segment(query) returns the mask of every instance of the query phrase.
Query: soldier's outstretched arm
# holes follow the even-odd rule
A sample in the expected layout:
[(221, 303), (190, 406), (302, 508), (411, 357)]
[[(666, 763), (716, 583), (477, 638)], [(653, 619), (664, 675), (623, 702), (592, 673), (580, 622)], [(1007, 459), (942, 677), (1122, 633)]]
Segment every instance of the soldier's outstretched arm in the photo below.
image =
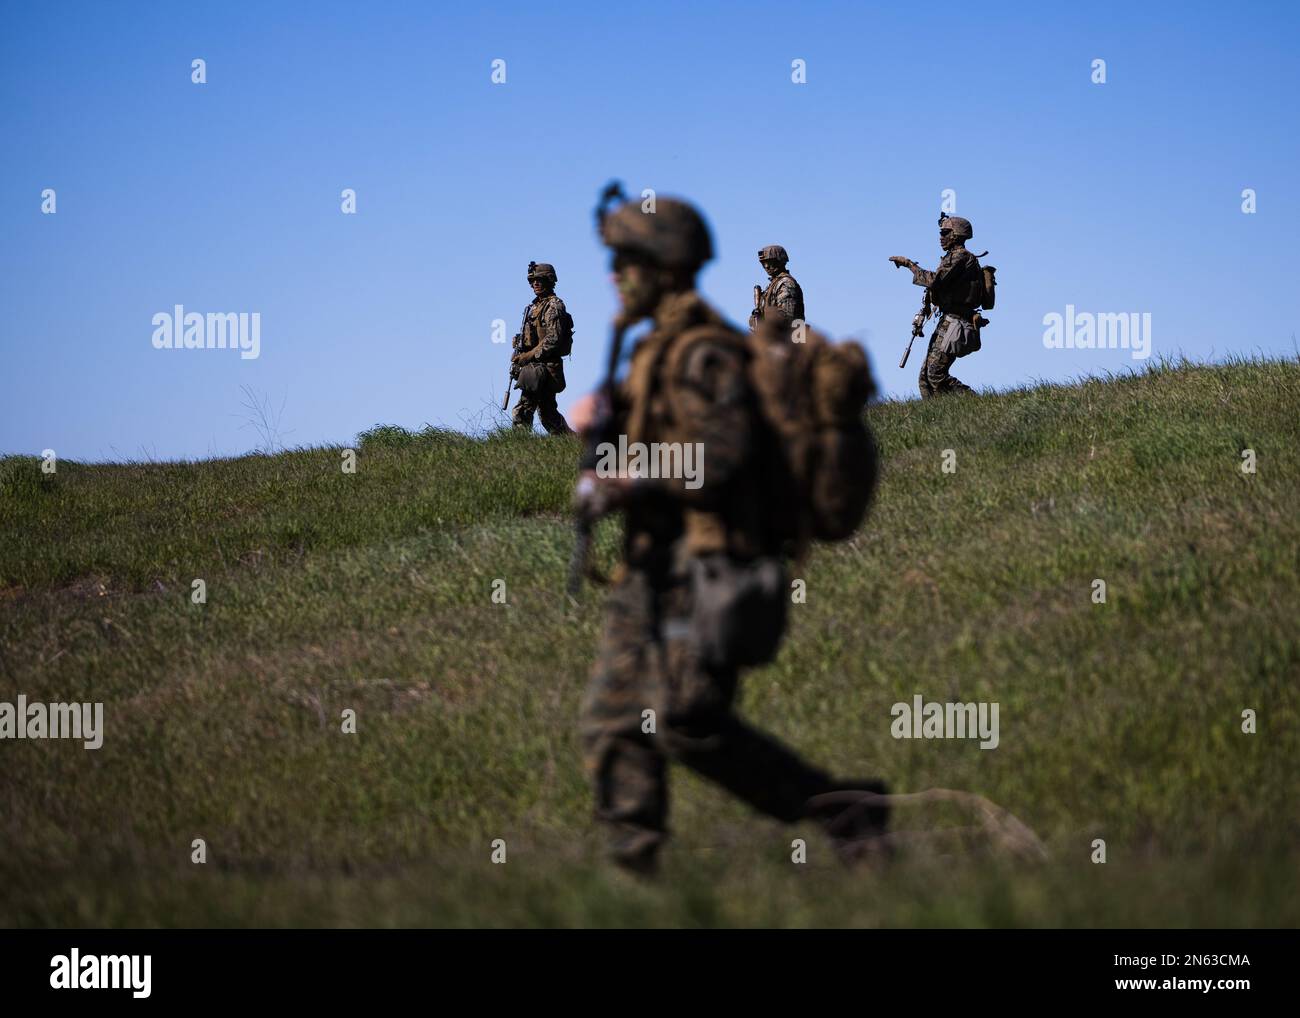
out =
[(942, 265), (937, 269), (933, 271), (928, 270), (916, 265), (910, 266), (913, 274), (913, 283), (924, 288), (931, 288), (942, 273)]
[(932, 286), (934, 282), (944, 271), (944, 264), (941, 260), (939, 267), (934, 271), (926, 270), (910, 259), (902, 256), (892, 256), (888, 259), (897, 267), (909, 268), (913, 275), (913, 284), (928, 288)]

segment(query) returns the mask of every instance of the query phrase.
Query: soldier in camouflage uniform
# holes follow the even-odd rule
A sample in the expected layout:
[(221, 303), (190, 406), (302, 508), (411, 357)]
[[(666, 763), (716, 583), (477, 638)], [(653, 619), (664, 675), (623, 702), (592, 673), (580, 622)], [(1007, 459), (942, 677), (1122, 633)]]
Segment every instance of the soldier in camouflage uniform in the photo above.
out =
[(983, 293), (983, 272), (978, 258), (966, 249), (964, 241), (973, 237), (973, 229), (969, 220), (954, 216), (941, 216), (940, 221), (940, 244), (945, 253), (935, 271), (925, 270), (908, 258), (893, 255), (889, 260), (897, 266), (911, 269), (915, 285), (929, 288), (931, 299), (942, 315), (931, 337), (919, 377), (919, 388), (923, 398), (972, 390), (948, 372), (960, 353), (946, 339), (950, 336), (973, 334), (978, 345), (979, 323), (988, 324), (976, 315)]
[(758, 258), (769, 279), (769, 283), (759, 300), (759, 305), (751, 315), (749, 324), (752, 331), (756, 327), (759, 319), (778, 322), (787, 326), (797, 321), (806, 321), (802, 288), (787, 269), (789, 257), (785, 249), (779, 245), (770, 245), (759, 249)]
[(520, 397), (513, 412), (513, 425), (531, 432), (535, 413), (540, 412), (541, 423), (550, 434), (572, 434), (571, 430), (557, 408), (556, 395), (566, 389), (562, 358), (570, 351), (572, 339), (572, 323), (562, 300), (553, 292), (558, 279), (554, 267), (547, 263), (529, 262), (527, 279), (536, 297), (525, 309), (520, 333), (515, 338), (512, 365), (517, 372)]
[[(630, 201), (601, 217), (602, 238), (613, 251), (613, 268), (622, 306), (618, 329), (650, 317), (653, 329), (636, 344), (626, 381), (615, 387), (613, 398), (587, 397), (572, 410), (580, 432), (600, 422), (596, 434), (636, 442), (701, 443), (706, 454), (701, 486), (691, 491), (681, 480), (580, 475), (575, 503), (592, 517), (620, 509), (625, 518), (623, 562), (606, 602), (602, 641), (582, 706), (580, 727), (585, 769), (594, 787), (597, 815), (610, 832), (613, 861), (636, 873), (651, 873), (668, 832), (668, 764), (673, 759), (721, 786), (763, 814), (788, 823), (809, 819), (822, 825), (845, 860), (879, 852), (888, 808), (855, 792), (884, 792), (879, 780), (837, 781), (739, 718), (732, 709), (741, 668), (704, 651), (691, 633), (703, 571), (723, 585), (756, 555), (781, 555), (768, 529), (768, 479), (758, 470), (765, 434), (736, 330), (695, 291), (695, 275), (713, 253), (707, 225), (690, 205), (660, 196), (654, 215)], [(814, 796), (846, 792), (852, 805), (812, 803)], [(761, 641), (764, 622), (747, 614), (745, 635)], [(777, 599), (790, 596), (783, 580)]]

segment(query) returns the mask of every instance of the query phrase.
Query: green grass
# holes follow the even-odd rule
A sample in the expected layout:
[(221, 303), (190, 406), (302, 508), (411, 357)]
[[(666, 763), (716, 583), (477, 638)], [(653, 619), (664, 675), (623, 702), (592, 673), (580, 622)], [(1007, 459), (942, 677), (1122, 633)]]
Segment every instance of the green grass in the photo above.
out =
[[(571, 538), (567, 509), (577, 450), (574, 440), (499, 434), (483, 439), (381, 427), (361, 437), (354, 475), (334, 447), (199, 463), (88, 465), (62, 461), (50, 476), (31, 458), (0, 459), (0, 700), (104, 701), (107, 733), (98, 752), (68, 742), (0, 741), (0, 925), (868, 925), (1296, 926), (1300, 919), (1300, 709), (1300, 364), (1246, 361), (1213, 367), (1161, 364), (1137, 375), (964, 399), (883, 403), (869, 411), (885, 460), (877, 505), (854, 540), (817, 549), (802, 572), (808, 590), (777, 663), (746, 676), (740, 710), (823, 765), (849, 774), (882, 773), (901, 791), (938, 786), (977, 791), (1012, 811), (1046, 841), (1049, 861), (1029, 866), (987, 851), (908, 850), (885, 872), (839, 868), (816, 830), (772, 825), (685, 771), (673, 770), (674, 837), (657, 884), (635, 884), (604, 866), (579, 761), (575, 716), (599, 629), (598, 590), (575, 612), (560, 595)], [(931, 700), (998, 701), (1002, 745), (891, 739), (890, 705), (919, 693)], [(898, 817), (912, 831), (964, 822), (951, 810), (917, 805)], [(617, 523), (601, 526), (596, 551), (606, 566), (615, 559)], [(790, 863), (791, 838), (808, 840), (808, 864)], [(339, 732), (344, 708), (358, 711), (358, 735)], [(192, 839), (208, 842), (207, 865), (190, 863)], [(192, 579), (207, 581), (207, 604), (190, 604)], [(1258, 734), (1240, 732), (1243, 709), (1258, 711)], [(494, 838), (507, 842), (507, 865), (489, 862)], [(1106, 865), (1090, 862), (1093, 838), (1107, 841)], [(1257, 473), (1240, 470), (1245, 448), (1256, 450)], [(1095, 578), (1108, 584), (1106, 604), (1091, 602)], [(505, 580), (508, 603), (492, 603), (493, 581)], [(956, 452), (956, 472), (942, 472), (943, 449)]]

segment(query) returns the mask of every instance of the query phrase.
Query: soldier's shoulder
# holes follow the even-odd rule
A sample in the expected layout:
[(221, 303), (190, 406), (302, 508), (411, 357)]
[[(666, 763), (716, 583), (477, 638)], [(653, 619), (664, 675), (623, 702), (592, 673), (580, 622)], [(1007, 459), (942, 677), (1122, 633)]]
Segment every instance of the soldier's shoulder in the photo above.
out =
[(747, 364), (747, 340), (745, 334), (727, 322), (720, 320), (698, 324), (683, 331), (674, 343), (669, 369), (674, 381), (705, 392), (721, 402), (729, 402), (740, 397), (748, 386)]
[(676, 384), (703, 393), (713, 405), (726, 406), (742, 402), (749, 389), (746, 357), (739, 345), (704, 340), (692, 344), (681, 360), (675, 380)]

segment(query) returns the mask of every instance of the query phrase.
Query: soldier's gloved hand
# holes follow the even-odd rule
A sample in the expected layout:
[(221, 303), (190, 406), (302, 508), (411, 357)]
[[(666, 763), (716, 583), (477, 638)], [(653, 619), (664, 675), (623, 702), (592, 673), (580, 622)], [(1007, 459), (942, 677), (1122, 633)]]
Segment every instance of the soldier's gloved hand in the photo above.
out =
[(527, 351), (520, 351), (513, 354), (511, 361), (513, 365), (518, 366), (525, 364), (534, 359), (535, 353), (534, 349)]
[(575, 488), (573, 503), (575, 512), (591, 519), (597, 519), (622, 506), (628, 497), (633, 481), (625, 477), (601, 477), (593, 470), (586, 470), (581, 473)]
[(888, 260), (897, 267), (913, 268), (915, 263), (911, 259), (901, 256), (890, 256)]

